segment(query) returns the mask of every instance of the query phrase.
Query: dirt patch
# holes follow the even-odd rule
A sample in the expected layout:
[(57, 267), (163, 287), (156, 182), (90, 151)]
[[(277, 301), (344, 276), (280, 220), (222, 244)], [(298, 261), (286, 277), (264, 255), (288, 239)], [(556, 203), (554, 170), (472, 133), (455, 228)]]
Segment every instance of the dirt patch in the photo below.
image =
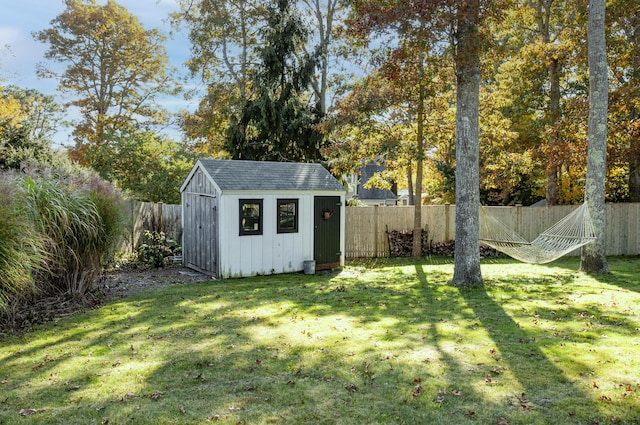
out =
[(213, 280), (211, 276), (203, 274), (187, 268), (174, 266), (154, 269), (129, 269), (108, 271), (104, 273), (98, 286), (98, 290), (103, 294), (103, 300), (106, 301), (125, 297), (145, 290), (174, 285)]
[(172, 266), (158, 269), (139, 269), (133, 268), (105, 271), (96, 283), (94, 292), (81, 299), (70, 299), (62, 295), (45, 297), (31, 302), (16, 306), (11, 317), (0, 315), (0, 338), (8, 334), (24, 332), (35, 325), (59, 319), (59, 318), (95, 308), (107, 302), (118, 299), (147, 290), (166, 286), (213, 280), (211, 276), (199, 273), (183, 267)]

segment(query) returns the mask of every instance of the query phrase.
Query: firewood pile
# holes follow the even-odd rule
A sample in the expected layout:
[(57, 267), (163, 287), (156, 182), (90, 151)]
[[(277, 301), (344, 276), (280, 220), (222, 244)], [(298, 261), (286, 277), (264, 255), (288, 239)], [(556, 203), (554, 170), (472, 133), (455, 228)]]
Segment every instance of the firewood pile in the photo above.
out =
[[(430, 255), (445, 256), (449, 256), (453, 257), (455, 250), (455, 241), (453, 240), (448, 241), (433, 243), (430, 250)], [(480, 246), (480, 258), (492, 257), (496, 257), (502, 255), (502, 254), (493, 248), (481, 243)]]
[[(412, 231), (399, 231), (393, 230), (386, 232), (390, 257), (408, 257), (412, 255), (413, 235)], [(453, 257), (455, 250), (455, 241), (453, 240), (430, 244), (427, 231), (423, 230), (422, 235), (421, 256), (433, 255), (440, 256), (446, 256)], [(493, 257), (501, 255), (498, 251), (484, 244), (480, 244), (480, 254), (481, 258), (489, 257)]]
[[(387, 231), (387, 237), (389, 248), (389, 257), (407, 257), (412, 255), (413, 239), (413, 231), (399, 231), (393, 230), (391, 231)], [(429, 251), (428, 231), (422, 230), (421, 255), (424, 256), (428, 255)]]

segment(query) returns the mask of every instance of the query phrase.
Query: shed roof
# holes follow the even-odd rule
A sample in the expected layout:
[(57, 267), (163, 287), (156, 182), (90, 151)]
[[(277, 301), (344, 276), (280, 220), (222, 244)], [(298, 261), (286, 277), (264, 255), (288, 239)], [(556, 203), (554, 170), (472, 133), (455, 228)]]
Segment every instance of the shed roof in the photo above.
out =
[(319, 191), (345, 191), (345, 189), (321, 164), (313, 163), (274, 162), (264, 161), (230, 160), (202, 159), (198, 161), (221, 190), (296, 190)]

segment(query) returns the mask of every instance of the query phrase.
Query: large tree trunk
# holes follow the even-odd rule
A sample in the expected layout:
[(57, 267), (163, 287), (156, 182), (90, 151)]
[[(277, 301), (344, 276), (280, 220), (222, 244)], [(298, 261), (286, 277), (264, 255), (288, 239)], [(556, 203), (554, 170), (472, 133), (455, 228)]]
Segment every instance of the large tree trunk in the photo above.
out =
[(589, 91), (588, 160), (586, 182), (586, 198), (590, 215), (596, 230), (597, 238), (594, 242), (583, 247), (581, 259), (581, 270), (591, 274), (609, 273), (609, 269), (605, 254), (606, 245), (605, 230), (605, 191), (608, 101), (608, 76), (605, 37), (605, 0), (589, 0), (588, 35)]
[(479, 67), (479, 45), (478, 34), (479, 12), (479, 0), (457, 0), (457, 41), (456, 62), (457, 84), (456, 113), (456, 227), (454, 273), (451, 284), (459, 286), (482, 285), (482, 277), (480, 267), (479, 238), (479, 132), (478, 119), (480, 74)]

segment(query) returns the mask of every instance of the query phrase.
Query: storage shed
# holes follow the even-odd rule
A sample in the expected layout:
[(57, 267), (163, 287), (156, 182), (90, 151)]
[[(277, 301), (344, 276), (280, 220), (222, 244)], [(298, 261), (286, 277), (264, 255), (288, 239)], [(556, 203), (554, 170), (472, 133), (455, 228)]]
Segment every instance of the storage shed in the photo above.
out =
[(345, 222), (344, 208), (346, 190), (322, 165), (309, 163), (288, 163), (234, 160), (201, 159), (195, 165), (182, 185), (183, 257), (184, 266), (222, 278), (293, 272), (310, 269), (310, 261), (314, 260), (316, 270), (338, 267), (344, 265), (345, 238), (344, 234)]

